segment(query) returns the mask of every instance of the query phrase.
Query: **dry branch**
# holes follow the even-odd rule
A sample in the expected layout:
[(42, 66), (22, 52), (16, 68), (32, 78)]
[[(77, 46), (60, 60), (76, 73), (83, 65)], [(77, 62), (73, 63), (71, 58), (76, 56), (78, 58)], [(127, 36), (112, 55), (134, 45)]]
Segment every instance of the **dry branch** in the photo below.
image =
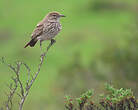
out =
[[(44, 61), (44, 59), (46, 56), (48, 51), (53, 44), (54, 43), (50, 43), (45, 52), (40, 55), (40, 62), (38, 66), (38, 69), (32, 76), (30, 72), (31, 72), (31, 71), (29, 67), (26, 63), (18, 61), (17, 63), (16, 61), (16, 66), (11, 66), (13, 65), (9, 64), (6, 63), (4, 58), (1, 59), (2, 63), (6, 64), (15, 74), (15, 77), (10, 78), (12, 79), (14, 83), (14, 87), (12, 82), (10, 85), (11, 86), (8, 86), (10, 90), (9, 94), (8, 95), (8, 99), (5, 104), (7, 110), (12, 110), (12, 104), (13, 106), (12, 101), (13, 97), (15, 94), (16, 92), (19, 97), (20, 97), (19, 106), (19, 110), (22, 110), (23, 108), (23, 106), (27, 96), (28, 96), (29, 92), (31, 88), (39, 73), (40, 73), (41, 67)], [(26, 68), (28, 75), (28, 77), (26, 81), (26, 85), (24, 86), (23, 87), (23, 82), (20, 78), (20, 70), (22, 65)], [(17, 88), (21, 89), (20, 90), (20, 91), (21, 92), (17, 93)]]

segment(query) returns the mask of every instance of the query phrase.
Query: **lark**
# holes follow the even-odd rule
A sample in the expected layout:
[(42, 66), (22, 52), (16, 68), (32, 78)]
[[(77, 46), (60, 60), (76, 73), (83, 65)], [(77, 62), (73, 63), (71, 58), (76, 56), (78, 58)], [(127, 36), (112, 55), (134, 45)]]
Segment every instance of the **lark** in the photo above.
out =
[(24, 48), (29, 47), (27, 46), (34, 47), (38, 40), (39, 42), (40, 40), (40, 49), (42, 45), (43, 40), (44, 41), (47, 40), (51, 40), (51, 44), (53, 44), (55, 42), (54, 37), (61, 31), (62, 27), (60, 23), (60, 18), (62, 17), (66, 17), (58, 12), (51, 12), (47, 14), (42, 21), (38, 23), (33, 32), (32, 31), (31, 39), (25, 46)]

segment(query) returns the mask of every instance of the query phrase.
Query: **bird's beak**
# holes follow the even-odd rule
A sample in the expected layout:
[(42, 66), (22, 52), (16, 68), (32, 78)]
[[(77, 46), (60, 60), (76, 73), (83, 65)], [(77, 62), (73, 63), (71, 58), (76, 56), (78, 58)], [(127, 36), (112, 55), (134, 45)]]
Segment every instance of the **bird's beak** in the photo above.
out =
[(60, 17), (66, 17), (66, 16), (61, 14)]

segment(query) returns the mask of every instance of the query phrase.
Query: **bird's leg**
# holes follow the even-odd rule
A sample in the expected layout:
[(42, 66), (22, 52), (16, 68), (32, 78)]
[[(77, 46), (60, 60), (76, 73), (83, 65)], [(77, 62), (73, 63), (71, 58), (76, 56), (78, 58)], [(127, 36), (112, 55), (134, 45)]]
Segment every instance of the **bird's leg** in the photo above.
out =
[(57, 40), (51, 39), (51, 45), (53, 45), (56, 41)]
[(43, 55), (42, 48), (42, 40), (40, 40), (40, 47), (41, 55)]
[(47, 48), (48, 51), (49, 49), (56, 41), (57, 40), (51, 39), (51, 42)]
[(42, 52), (42, 41), (40, 39), (40, 49)]

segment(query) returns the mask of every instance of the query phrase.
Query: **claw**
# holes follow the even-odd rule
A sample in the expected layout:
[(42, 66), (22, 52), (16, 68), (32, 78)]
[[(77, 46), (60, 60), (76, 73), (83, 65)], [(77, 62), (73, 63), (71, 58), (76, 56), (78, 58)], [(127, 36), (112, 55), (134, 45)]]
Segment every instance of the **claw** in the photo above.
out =
[(51, 39), (51, 45), (53, 45), (56, 41), (57, 40)]

